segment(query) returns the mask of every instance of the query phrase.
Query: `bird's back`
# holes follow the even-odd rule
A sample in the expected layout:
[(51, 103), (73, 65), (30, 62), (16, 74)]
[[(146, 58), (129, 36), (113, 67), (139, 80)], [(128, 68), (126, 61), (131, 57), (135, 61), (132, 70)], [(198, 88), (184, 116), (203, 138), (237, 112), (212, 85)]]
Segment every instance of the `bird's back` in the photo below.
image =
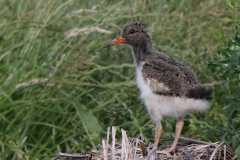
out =
[[(142, 68), (143, 77), (146, 83), (148, 83), (153, 92), (153, 93), (161, 95), (181, 97), (191, 98), (196, 99), (202, 99), (211, 100), (212, 98), (211, 96), (212, 90), (208, 89), (199, 83), (194, 73), (185, 65), (180, 62), (179, 62), (164, 54), (156, 51), (153, 51), (153, 52), (146, 56), (143, 60), (144, 64)], [(163, 86), (165, 87), (160, 87)]]

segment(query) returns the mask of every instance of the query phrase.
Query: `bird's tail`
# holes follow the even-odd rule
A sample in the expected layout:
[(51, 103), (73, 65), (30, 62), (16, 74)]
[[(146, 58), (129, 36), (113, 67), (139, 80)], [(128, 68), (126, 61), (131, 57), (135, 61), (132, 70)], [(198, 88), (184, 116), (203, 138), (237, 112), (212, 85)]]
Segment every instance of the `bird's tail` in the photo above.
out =
[(200, 99), (205, 99), (209, 101), (211, 101), (213, 97), (212, 96), (212, 89), (208, 89), (207, 87), (200, 85), (194, 88), (189, 90), (186, 96), (189, 98)]

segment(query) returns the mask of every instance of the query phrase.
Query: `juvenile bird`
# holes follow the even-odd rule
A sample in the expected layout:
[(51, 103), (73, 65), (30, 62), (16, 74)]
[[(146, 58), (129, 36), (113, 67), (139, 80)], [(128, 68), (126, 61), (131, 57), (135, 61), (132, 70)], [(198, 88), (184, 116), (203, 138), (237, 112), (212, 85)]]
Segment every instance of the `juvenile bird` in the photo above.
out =
[(165, 54), (154, 50), (152, 44), (152, 39), (143, 23), (137, 21), (126, 24), (123, 28), (123, 30), (119, 37), (105, 44), (103, 48), (122, 43), (132, 46), (134, 60), (136, 64), (136, 72), (137, 76), (136, 81), (141, 93), (140, 97), (144, 102), (152, 121), (156, 123), (154, 146), (157, 147), (163, 129), (161, 123), (164, 116), (171, 117), (178, 119), (176, 125), (175, 134), (175, 138), (171, 147), (160, 152), (163, 153), (168, 154), (176, 149), (177, 143), (184, 124), (183, 118), (193, 111), (203, 112), (209, 109), (210, 105), (212, 90), (205, 87), (199, 83), (194, 73), (185, 65), (177, 61)]

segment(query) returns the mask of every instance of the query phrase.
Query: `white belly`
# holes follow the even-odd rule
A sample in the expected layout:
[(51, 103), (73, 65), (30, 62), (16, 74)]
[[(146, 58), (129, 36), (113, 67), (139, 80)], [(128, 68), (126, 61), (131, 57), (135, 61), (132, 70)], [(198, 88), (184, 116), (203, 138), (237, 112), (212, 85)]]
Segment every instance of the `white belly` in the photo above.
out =
[(161, 121), (163, 118), (165, 116), (177, 118), (181, 117), (183, 118), (188, 114), (193, 111), (197, 111), (202, 112), (210, 108), (210, 102), (206, 100), (199, 100), (187, 98), (174, 97), (170, 97), (161, 95), (154, 94), (151, 90), (149, 86), (145, 82), (142, 75), (142, 66), (144, 65), (144, 61), (139, 65), (141, 66), (136, 69), (137, 75), (137, 84), (141, 92), (140, 98), (144, 100), (145, 105), (150, 115), (152, 120), (155, 122)]

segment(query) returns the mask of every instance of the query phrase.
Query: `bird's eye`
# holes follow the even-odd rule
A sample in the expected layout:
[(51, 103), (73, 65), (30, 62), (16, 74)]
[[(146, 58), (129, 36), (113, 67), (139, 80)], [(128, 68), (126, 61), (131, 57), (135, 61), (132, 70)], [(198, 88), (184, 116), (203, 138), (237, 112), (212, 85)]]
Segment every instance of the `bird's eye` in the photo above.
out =
[(130, 34), (134, 34), (135, 32), (135, 30), (133, 28), (131, 31), (130, 29)]

